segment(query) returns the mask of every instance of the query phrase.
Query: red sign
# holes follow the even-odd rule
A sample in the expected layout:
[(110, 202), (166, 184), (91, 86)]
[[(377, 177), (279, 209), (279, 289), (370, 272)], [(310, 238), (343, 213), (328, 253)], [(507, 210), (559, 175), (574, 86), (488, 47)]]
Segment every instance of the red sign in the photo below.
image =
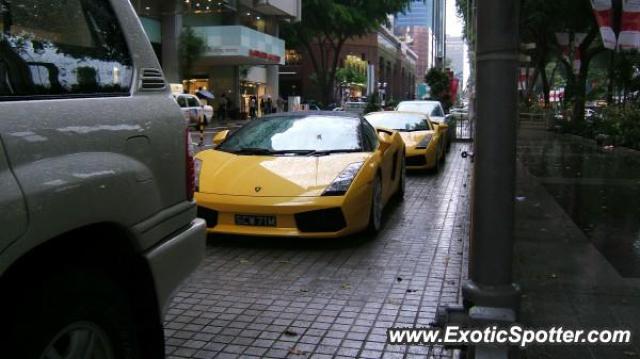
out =
[(276, 55), (270, 54), (257, 50), (249, 50), (249, 56), (252, 57), (263, 59), (273, 62), (278, 63), (280, 63), (281, 59), (281, 57)]
[(602, 38), (604, 47), (610, 49), (615, 49), (616, 45), (616, 36), (611, 26), (612, 22), (612, 0), (591, 0), (591, 2), (594, 14), (600, 29), (601, 36)]
[(623, 10), (621, 22), (621, 30), (618, 41), (618, 44), (621, 49), (640, 49), (640, 0), (623, 0)]

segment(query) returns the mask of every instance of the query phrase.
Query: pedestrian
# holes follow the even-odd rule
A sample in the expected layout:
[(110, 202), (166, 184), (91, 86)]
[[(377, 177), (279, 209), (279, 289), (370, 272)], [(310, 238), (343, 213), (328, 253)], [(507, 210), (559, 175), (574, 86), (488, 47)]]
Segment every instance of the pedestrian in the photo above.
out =
[(225, 121), (227, 116), (226, 117), (227, 111), (227, 105), (228, 103), (225, 92), (224, 94), (223, 92), (218, 100), (218, 111), (217, 115), (219, 121)]
[(273, 113), (273, 103), (271, 97), (268, 97), (265, 104), (265, 108), (266, 114), (270, 114)]
[(276, 107), (277, 112), (285, 112), (285, 102), (283, 98), (279, 96), (276, 102)]
[(264, 97), (263, 96), (260, 100), (260, 112), (261, 116), (265, 114), (266, 112), (266, 106)]
[(250, 99), (249, 103), (250, 113), (250, 119), (256, 119), (257, 115), (257, 97), (255, 96), (251, 96)]

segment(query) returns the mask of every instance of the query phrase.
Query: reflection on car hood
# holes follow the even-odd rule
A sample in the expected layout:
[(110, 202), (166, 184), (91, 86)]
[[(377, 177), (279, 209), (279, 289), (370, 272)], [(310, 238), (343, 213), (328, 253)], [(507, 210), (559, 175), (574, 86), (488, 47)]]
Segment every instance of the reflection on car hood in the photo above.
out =
[(434, 131), (414, 131), (412, 132), (399, 132), (399, 133), (405, 144), (407, 148), (413, 148), (429, 134), (434, 134)]
[(197, 158), (203, 161), (200, 177), (200, 192), (205, 193), (243, 196), (272, 197), (320, 196), (329, 184), (351, 163), (365, 161), (370, 157), (372, 153), (339, 153), (322, 156), (267, 156), (237, 155), (225, 152), (213, 150), (209, 150), (198, 153)]

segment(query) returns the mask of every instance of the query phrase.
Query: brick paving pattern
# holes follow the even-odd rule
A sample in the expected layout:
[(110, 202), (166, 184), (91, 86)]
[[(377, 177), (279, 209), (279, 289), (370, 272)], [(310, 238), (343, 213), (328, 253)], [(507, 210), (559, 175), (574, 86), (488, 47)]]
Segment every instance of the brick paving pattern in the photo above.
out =
[(436, 175), (410, 174), (404, 202), (390, 204), (385, 213), (384, 230), (373, 239), (363, 235), (348, 239), (328, 240), (290, 240), (280, 239), (210, 238), (204, 262), (178, 292), (167, 313), (165, 325), (167, 357), (172, 358), (430, 358), (451, 357), (452, 352), (439, 347), (386, 345), (386, 330), (390, 327), (426, 327), (433, 321), (438, 306), (460, 302), (460, 281), (466, 277), (469, 216), (470, 161), (460, 158), (460, 152), (470, 146), (466, 144), (453, 144), (442, 172)]

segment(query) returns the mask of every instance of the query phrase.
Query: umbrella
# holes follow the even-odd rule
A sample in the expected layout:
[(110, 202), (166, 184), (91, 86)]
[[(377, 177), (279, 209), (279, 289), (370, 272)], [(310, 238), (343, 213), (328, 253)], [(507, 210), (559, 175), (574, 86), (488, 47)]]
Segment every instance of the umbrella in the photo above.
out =
[(204, 99), (211, 100), (215, 99), (215, 96), (210, 92), (206, 90), (200, 90), (196, 92), (196, 96), (199, 98)]

